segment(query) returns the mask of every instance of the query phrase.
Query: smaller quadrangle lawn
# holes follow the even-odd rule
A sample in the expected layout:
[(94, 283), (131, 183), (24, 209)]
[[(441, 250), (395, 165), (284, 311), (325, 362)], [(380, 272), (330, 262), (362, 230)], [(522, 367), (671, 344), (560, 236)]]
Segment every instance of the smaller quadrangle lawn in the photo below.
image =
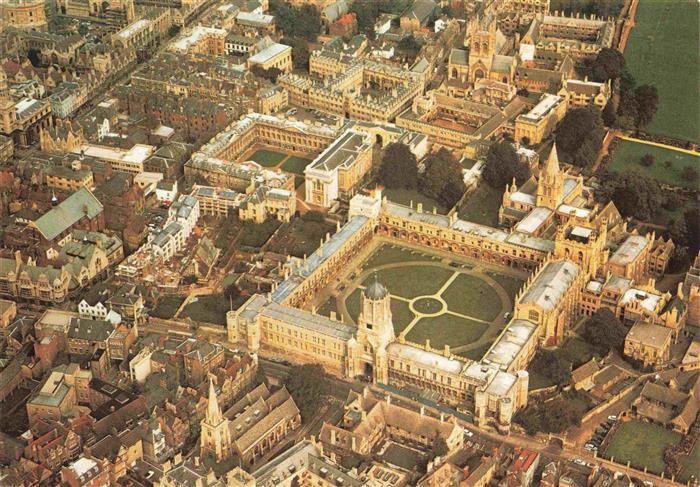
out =
[(501, 310), (502, 306), (501, 300), (495, 290), (483, 280), (475, 276), (464, 274), (460, 274), (449, 286), (442, 294), (442, 297), (448, 305), (450, 311), (465, 315), (482, 320), (491, 321), (495, 319)]
[(275, 167), (283, 160), (287, 157), (286, 154), (281, 153), (269, 150), (262, 149), (257, 151), (248, 159), (252, 160), (265, 167)]
[(681, 435), (654, 424), (636, 421), (630, 421), (620, 425), (619, 429), (615, 432), (611, 442), (604, 452), (606, 458), (614, 457), (616, 462), (626, 464), (628, 460), (632, 466), (641, 470), (646, 466), (650, 472), (661, 473), (665, 467), (663, 456), (664, 449), (669, 445), (679, 443)]
[(304, 175), (304, 170), (308, 165), (311, 161), (311, 160), (303, 158), (296, 156), (289, 156), (281, 166), (281, 169), (286, 172), (295, 174), (300, 175)]
[[(618, 145), (608, 166), (609, 171), (622, 172), (630, 170), (636, 170), (649, 176), (662, 183), (676, 186), (689, 187), (697, 187), (697, 181), (688, 181), (681, 176), (681, 172), (685, 166), (690, 166), (696, 169), (700, 168), (700, 157), (695, 156), (681, 152), (626, 140), (620, 140)], [(641, 166), (640, 159), (647, 154), (654, 156), (654, 162), (650, 167)], [(665, 161), (671, 161), (672, 165), (670, 168), (666, 167)]]
[[(424, 295), (431, 295), (437, 293), (445, 282), (447, 281), (454, 271), (437, 266), (427, 265), (408, 265), (396, 268), (382, 269), (376, 272), (377, 279), (388, 289), (390, 294), (410, 299)], [(362, 285), (366, 286), (374, 280), (374, 276), (369, 276)]]
[(406, 336), (406, 340), (419, 344), (424, 344), (429, 338), (431, 347), (441, 349), (447, 344), (452, 348), (473, 343), (481, 337), (489, 325), (448, 314), (443, 314), (435, 317), (422, 318), (417, 322)]

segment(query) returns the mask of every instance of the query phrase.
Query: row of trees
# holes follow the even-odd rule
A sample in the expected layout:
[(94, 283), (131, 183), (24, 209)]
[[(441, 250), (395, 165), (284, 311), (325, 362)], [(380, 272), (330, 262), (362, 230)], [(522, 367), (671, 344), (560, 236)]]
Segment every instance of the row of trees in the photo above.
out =
[(529, 405), (517, 413), (515, 417), (516, 422), (522, 425), (529, 435), (533, 435), (538, 432), (553, 433), (562, 433), (571, 427), (580, 425), (581, 419), (589, 407), (589, 400), (585, 395), (576, 391), (567, 391), (545, 401), (531, 401)]
[(418, 170), (418, 163), (415, 156), (405, 144), (394, 143), (388, 145), (384, 152), (378, 175), (378, 179), (385, 187), (393, 189), (417, 189), (427, 196), (437, 200), (445, 207), (451, 208), (458, 202), (464, 192), (461, 166), (452, 156), (449, 152), (443, 149), (425, 159), (425, 169), (421, 175)]
[(657, 110), (659, 101), (658, 92), (655, 86), (647, 84), (637, 86), (634, 78), (627, 68), (624, 55), (615, 49), (604, 48), (598, 54), (596, 58), (589, 67), (591, 78), (600, 82), (606, 82), (610, 81), (616, 85), (620, 95), (619, 102), (616, 109), (615, 101), (612, 97), (604, 109), (602, 114), (605, 125), (611, 127), (615, 126), (628, 130), (639, 130), (650, 123)]
[(319, 10), (314, 4), (306, 3), (298, 7), (291, 5), (287, 0), (270, 0), (269, 5), (270, 14), (275, 16), (278, 25), (287, 37), (303, 39), (307, 41), (316, 41), (318, 35), (321, 31), (321, 20)]

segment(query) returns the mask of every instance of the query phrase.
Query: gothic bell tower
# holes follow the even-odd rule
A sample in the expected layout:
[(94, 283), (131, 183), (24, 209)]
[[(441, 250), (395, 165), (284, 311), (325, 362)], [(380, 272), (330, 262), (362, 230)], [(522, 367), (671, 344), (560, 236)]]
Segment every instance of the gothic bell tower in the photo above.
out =
[(358, 321), (357, 342), (363, 348), (364, 361), (366, 365), (371, 362), (373, 366), (373, 382), (388, 383), (388, 362), (386, 347), (395, 340), (390, 303), (391, 298), (387, 289), (379, 282), (375, 276), (370, 284), (365, 288), (361, 300), (361, 311)]

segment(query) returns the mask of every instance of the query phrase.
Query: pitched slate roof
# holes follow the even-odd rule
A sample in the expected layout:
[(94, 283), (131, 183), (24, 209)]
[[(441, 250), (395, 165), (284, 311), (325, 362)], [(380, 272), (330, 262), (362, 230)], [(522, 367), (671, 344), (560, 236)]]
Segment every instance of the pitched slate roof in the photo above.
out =
[(103, 210), (103, 206), (90, 190), (84, 187), (74, 193), (61, 203), (38, 219), (34, 224), (46, 240), (52, 240), (76, 223), (86, 215), (90, 220), (100, 214)]

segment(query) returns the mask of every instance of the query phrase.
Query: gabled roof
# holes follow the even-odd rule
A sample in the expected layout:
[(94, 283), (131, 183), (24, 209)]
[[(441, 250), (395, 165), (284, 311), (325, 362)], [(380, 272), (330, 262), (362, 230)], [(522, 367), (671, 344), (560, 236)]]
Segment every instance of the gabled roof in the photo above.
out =
[(83, 187), (37, 220), (34, 225), (41, 233), (44, 238), (48, 240), (52, 240), (79, 221), (83, 217), (93, 219), (103, 211), (103, 206), (90, 190)]

